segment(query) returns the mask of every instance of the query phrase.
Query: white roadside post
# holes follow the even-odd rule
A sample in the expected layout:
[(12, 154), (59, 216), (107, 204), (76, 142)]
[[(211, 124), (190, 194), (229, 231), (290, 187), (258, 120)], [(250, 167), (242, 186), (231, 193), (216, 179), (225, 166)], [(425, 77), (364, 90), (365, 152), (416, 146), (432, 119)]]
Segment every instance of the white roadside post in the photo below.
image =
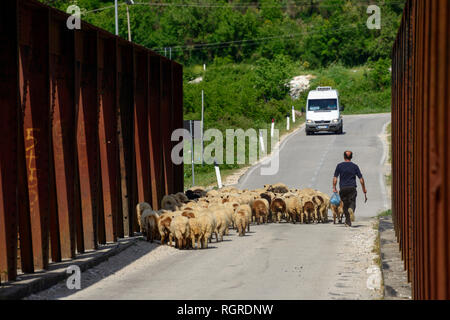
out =
[(295, 119), (295, 110), (293, 105), (292, 107), (292, 116), (293, 122), (294, 124), (296, 120)]
[(274, 120), (272, 117), (271, 130), (271, 138), (273, 138), (274, 132), (274, 128), (275, 122), (274, 124)]
[(195, 186), (195, 178), (194, 161), (194, 139), (193, 135), (192, 120), (189, 120), (190, 125), (191, 143), (191, 157), (192, 175), (192, 186)]
[(203, 167), (204, 157), (204, 152), (203, 148), (204, 148), (203, 140), (203, 136), (204, 126), (203, 127), (204, 119), (204, 90), (202, 90), (202, 101), (201, 118), (201, 129), (200, 127), (201, 133), (201, 163)]
[(203, 68), (205, 72), (206, 70), (206, 64), (203, 64)]
[(265, 154), (265, 148), (264, 143), (262, 130), (261, 132), (260, 130), (259, 135), (260, 147), (263, 154)]
[(289, 116), (285, 117), (287, 118), (287, 131), (289, 131), (290, 127), (290, 117)]
[(222, 187), (222, 182), (221, 178), (219, 165), (218, 165), (216, 160), (214, 160), (214, 163), (216, 175), (218, 186), (219, 189), (223, 188)]

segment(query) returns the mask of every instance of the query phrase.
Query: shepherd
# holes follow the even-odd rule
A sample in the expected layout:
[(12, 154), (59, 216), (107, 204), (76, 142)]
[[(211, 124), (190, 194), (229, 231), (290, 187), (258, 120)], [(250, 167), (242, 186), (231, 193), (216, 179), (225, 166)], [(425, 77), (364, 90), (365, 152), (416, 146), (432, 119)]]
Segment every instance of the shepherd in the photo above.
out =
[(343, 204), (343, 208), (345, 216), (345, 225), (351, 228), (351, 222), (354, 221), (354, 215), (356, 207), (357, 190), (356, 175), (359, 179), (365, 196), (365, 202), (367, 202), (367, 190), (365, 186), (365, 182), (358, 165), (352, 162), (353, 155), (352, 151), (344, 151), (344, 162), (338, 164), (335, 170), (333, 181), (333, 192), (337, 193), (337, 189), (336, 187), (338, 179), (340, 179), (339, 184), (340, 189), (339, 194)]

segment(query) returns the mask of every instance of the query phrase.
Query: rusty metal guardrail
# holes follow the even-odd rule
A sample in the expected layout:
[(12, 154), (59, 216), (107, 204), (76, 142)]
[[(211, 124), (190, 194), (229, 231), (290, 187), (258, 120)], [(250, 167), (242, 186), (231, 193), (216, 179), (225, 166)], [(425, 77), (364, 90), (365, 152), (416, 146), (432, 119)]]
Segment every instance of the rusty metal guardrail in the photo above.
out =
[(413, 299), (450, 299), (450, 132), (449, 128), (450, 118), (450, 6), (449, 0), (408, 0), (406, 5), (400, 29), (393, 48), (392, 99), (392, 121), (393, 217), (397, 237), (409, 280), (412, 284)]
[(0, 269), (2, 281), (16, 279), (18, 269), (26, 273), (48, 268), (49, 263), (73, 258), (78, 254), (138, 231), (134, 212), (136, 203), (147, 200), (157, 210), (163, 194), (183, 191), (183, 165), (173, 165), (170, 156), (172, 143), (170, 139), (172, 130), (183, 127), (182, 90), (182, 66), (151, 51), (83, 22), (80, 30), (69, 30), (66, 26), (67, 14), (32, 0), (3, 0), (0, 15), (0, 144), (2, 148), (0, 155)]

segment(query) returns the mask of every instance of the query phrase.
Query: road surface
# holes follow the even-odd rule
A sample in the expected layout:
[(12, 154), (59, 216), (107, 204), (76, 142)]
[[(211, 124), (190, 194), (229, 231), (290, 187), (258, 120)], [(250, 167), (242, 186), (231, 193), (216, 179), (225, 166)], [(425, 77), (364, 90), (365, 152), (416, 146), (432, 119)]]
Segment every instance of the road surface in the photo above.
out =
[(381, 178), (382, 164), (386, 149), (379, 137), (386, 123), (390, 122), (390, 114), (377, 115), (349, 116), (344, 117), (344, 135), (321, 134), (313, 136), (306, 136), (303, 128), (282, 142), (280, 150), (280, 170), (276, 176), (260, 176), (258, 165), (240, 179), (239, 188), (256, 188), (268, 183), (284, 182), (291, 187), (313, 187), (330, 194), (332, 178), (336, 164), (343, 160), (343, 152), (347, 149), (354, 151), (354, 161), (359, 165), (366, 180), (369, 202), (364, 205), (360, 191), (357, 204), (356, 214), (357, 220), (352, 228), (332, 224), (294, 225), (286, 223), (252, 226), (251, 233), (244, 237), (237, 237), (233, 230), (221, 243), (213, 242), (210, 249), (181, 251), (171, 248), (151, 245), (141, 240), (133, 250), (123, 254), (133, 257), (131, 262), (122, 263), (120, 270), (114, 269), (114, 259), (124, 259), (119, 255), (91, 270), (90, 274), (83, 272), (82, 291), (69, 291), (62, 284), (32, 297), (36, 299), (215, 299), (371, 299), (380, 297), (377, 293), (367, 288), (368, 275), (366, 271), (373, 259), (372, 248), (376, 233), (369, 219), (387, 206)]

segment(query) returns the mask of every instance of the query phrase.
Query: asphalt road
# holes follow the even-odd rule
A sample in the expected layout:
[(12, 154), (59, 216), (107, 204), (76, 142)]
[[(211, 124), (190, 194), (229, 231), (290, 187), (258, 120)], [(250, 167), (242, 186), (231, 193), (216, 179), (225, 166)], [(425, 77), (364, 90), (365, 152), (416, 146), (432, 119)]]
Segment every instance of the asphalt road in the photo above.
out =
[[(252, 226), (251, 233), (239, 238), (233, 231), (220, 243), (213, 242), (208, 250), (177, 251), (151, 263), (141, 257), (121, 272), (97, 279), (84, 290), (73, 292), (50, 293), (40, 298), (91, 299), (305, 299), (369, 299), (377, 297), (366, 286), (368, 267), (373, 259), (371, 251), (375, 235), (368, 218), (374, 216), (387, 205), (381, 183), (381, 170), (384, 153), (383, 143), (378, 136), (391, 118), (388, 114), (344, 117), (344, 135), (321, 134), (307, 137), (303, 129), (286, 139), (281, 146), (280, 170), (276, 176), (261, 176), (258, 165), (240, 179), (240, 188), (256, 188), (268, 183), (283, 182), (292, 187), (313, 187), (330, 194), (332, 177), (336, 164), (342, 161), (344, 149), (354, 150), (354, 160), (360, 167), (367, 183), (369, 201), (365, 205), (360, 194), (358, 198), (356, 214), (357, 220), (352, 228), (331, 224), (293, 225), (287, 223)], [(151, 248), (154, 252), (165, 247)], [(138, 246), (146, 246), (145, 241)]]
[(281, 182), (292, 188), (314, 188), (331, 195), (333, 175), (337, 164), (343, 161), (343, 154), (346, 149), (354, 152), (353, 160), (360, 168), (365, 180), (368, 193), (368, 202), (364, 205), (364, 197), (358, 180), (358, 192), (356, 214), (361, 217), (373, 217), (388, 207), (382, 172), (385, 155), (385, 149), (379, 136), (390, 119), (390, 114), (378, 114), (374, 115), (368, 115), (348, 116), (344, 117), (344, 134), (340, 135), (321, 133), (307, 137), (303, 128), (281, 143), (279, 155), (279, 173), (271, 176), (261, 176), (261, 165), (255, 166), (240, 179), (238, 186), (243, 189), (261, 188), (265, 184)]

